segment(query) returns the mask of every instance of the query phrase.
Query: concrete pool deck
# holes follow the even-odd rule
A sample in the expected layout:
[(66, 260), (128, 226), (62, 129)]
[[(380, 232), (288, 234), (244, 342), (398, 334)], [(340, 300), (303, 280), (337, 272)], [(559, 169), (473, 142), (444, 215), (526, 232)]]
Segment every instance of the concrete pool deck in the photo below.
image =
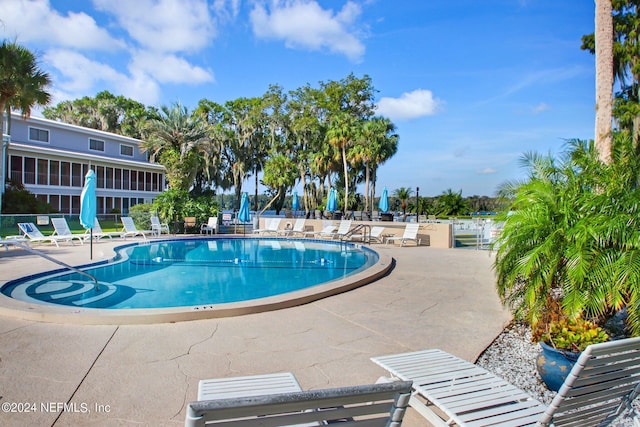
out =
[[(375, 249), (396, 259), (395, 268), (386, 276), (366, 286), (300, 306), (269, 312), (234, 317), (148, 325), (84, 325), (41, 323), (0, 316), (0, 426), (184, 426), (186, 404), (196, 399), (199, 379), (289, 371), (294, 373), (304, 390), (370, 383), (386, 373), (368, 359), (373, 356), (437, 347), (473, 362), (510, 321), (510, 314), (500, 304), (495, 291), (491, 254), (483, 251), (373, 245)], [(17, 249), (0, 250), (0, 285), (14, 278), (57, 268), (55, 264)], [(63, 244), (59, 247), (35, 246), (44, 252), (72, 265), (89, 264), (89, 246)], [(112, 248), (124, 243), (116, 240), (94, 244), (94, 261), (113, 256)], [(403, 426), (429, 425), (411, 410)], [(10, 408), (20, 412), (6, 412), (7, 402)]]

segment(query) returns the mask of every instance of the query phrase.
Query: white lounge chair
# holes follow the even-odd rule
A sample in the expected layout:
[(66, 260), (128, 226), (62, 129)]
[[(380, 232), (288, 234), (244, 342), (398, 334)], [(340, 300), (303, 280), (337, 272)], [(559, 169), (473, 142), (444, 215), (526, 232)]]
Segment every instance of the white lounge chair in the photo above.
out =
[(254, 235), (255, 234), (277, 234), (281, 220), (281, 218), (266, 218), (265, 221), (265, 227), (266, 228), (253, 230)]
[(292, 236), (297, 235), (303, 235), (304, 233), (304, 228), (306, 223), (306, 219), (304, 218), (297, 218), (292, 228), (288, 229), (278, 230), (278, 235)]
[(209, 217), (207, 223), (201, 225), (201, 234), (207, 233), (208, 234), (217, 234), (218, 222), (218, 218), (219, 217), (215, 216), (213, 217)]
[(333, 233), (336, 228), (334, 225), (326, 225), (322, 230), (317, 232), (315, 231), (304, 232), (303, 235), (305, 237), (332, 237)]
[(168, 234), (170, 233), (169, 225), (166, 223), (161, 223), (159, 217), (155, 216), (151, 216), (150, 218), (152, 231), (154, 231), (155, 235), (160, 236), (164, 232)]
[(7, 236), (6, 238), (2, 239), (0, 239), (0, 246), (4, 246), (6, 251), (10, 250), (9, 249), (9, 246), (12, 246), (23, 247), (24, 245), (28, 245), (28, 239), (18, 236)]
[(129, 237), (142, 236), (144, 240), (147, 240), (147, 235), (155, 235), (155, 230), (138, 230), (134, 223), (133, 219), (130, 217), (126, 217), (122, 216), (121, 219), (124, 228), (124, 232), (123, 236), (124, 238)]
[(367, 237), (369, 239), (369, 243), (375, 242), (382, 243), (384, 238), (382, 234), (386, 228), (382, 226), (375, 226), (371, 227), (370, 234), (365, 233), (357, 234), (350, 236), (352, 240), (362, 241), (366, 241)]
[(51, 218), (52, 225), (54, 226), (54, 231), (51, 236), (56, 236), (60, 238), (65, 238), (73, 244), (73, 240), (78, 240), (82, 245), (84, 241), (88, 238), (85, 234), (73, 234), (71, 231), (65, 218)]
[(88, 239), (91, 235), (96, 241), (102, 238), (107, 237), (111, 239), (115, 237), (123, 238), (124, 232), (104, 232), (102, 229), (98, 219), (96, 217), (94, 221), (94, 226), (92, 230), (88, 229), (84, 232)]
[(59, 247), (59, 241), (68, 241), (68, 238), (64, 238), (59, 236), (44, 236), (34, 223), (17, 223), (18, 227), (22, 235), (31, 242), (37, 243), (41, 243), (48, 242), (52, 243)]
[(224, 378), (216, 380), (204, 380), (206, 384), (201, 381), (198, 394), (200, 401), (188, 403), (185, 427), (191, 427), (221, 424), (228, 426), (313, 426), (329, 424), (339, 421), (349, 421), (348, 426), (379, 426), (400, 427), (408, 404), (411, 391), (411, 382), (405, 382), (365, 385), (324, 390), (302, 391), (291, 373), (246, 377)]
[(435, 426), (485, 426), (489, 425), (520, 426), (603, 426), (608, 424), (625, 410), (630, 409), (632, 401), (638, 396), (640, 389), (640, 337), (590, 345), (583, 351), (564, 383), (548, 407), (532, 398), (523, 391), (484, 369), (440, 350), (429, 350), (378, 357), (370, 359), (401, 380), (413, 380), (413, 395), (409, 404)]
[(408, 241), (412, 241), (416, 242), (416, 245), (419, 246), (421, 241), (417, 236), (420, 227), (420, 223), (407, 223), (402, 237), (387, 237), (386, 242), (387, 244), (392, 241), (397, 241), (398, 239), (401, 243), (400, 246), (402, 247)]
[(331, 238), (340, 239), (347, 235), (349, 232), (351, 228), (352, 222), (352, 220), (341, 220), (339, 224), (338, 228), (333, 234), (332, 232)]

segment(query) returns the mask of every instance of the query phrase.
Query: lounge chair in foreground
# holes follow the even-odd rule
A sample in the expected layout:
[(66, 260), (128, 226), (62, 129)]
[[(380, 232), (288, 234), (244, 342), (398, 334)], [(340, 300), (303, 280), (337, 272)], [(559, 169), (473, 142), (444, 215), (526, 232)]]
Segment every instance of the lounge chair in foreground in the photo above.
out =
[(387, 245), (390, 242), (399, 240), (401, 248), (408, 241), (414, 241), (418, 247), (422, 241), (417, 236), (419, 230), (420, 224), (418, 223), (407, 223), (403, 235), (400, 237), (387, 237), (386, 241)]
[(260, 235), (269, 234), (277, 234), (281, 220), (281, 218), (265, 218), (265, 228), (253, 230), (253, 234), (262, 234)]
[(96, 241), (101, 239), (107, 237), (111, 239), (115, 237), (123, 238), (124, 232), (104, 232), (102, 229), (98, 219), (96, 217), (94, 220), (94, 225), (93, 230), (88, 229), (84, 232), (88, 239), (91, 235)]
[(68, 238), (57, 236), (44, 236), (34, 223), (17, 223), (18, 227), (21, 233), (29, 242), (40, 243), (49, 242), (54, 244), (59, 248), (59, 241), (68, 241)]
[(291, 373), (204, 380), (200, 382), (199, 401), (189, 403), (185, 421), (185, 427), (197, 427), (220, 424), (226, 426), (316, 426), (346, 421), (348, 426), (379, 426), (400, 427), (408, 404), (411, 391), (411, 382), (399, 382), (307, 391), (302, 391)]
[(548, 407), (532, 398), (523, 391), (484, 369), (440, 350), (429, 350), (371, 358), (398, 380), (413, 380), (413, 394), (409, 404), (435, 426), (498, 426), (605, 426), (623, 412), (631, 409), (631, 403), (640, 393), (640, 337), (620, 340), (590, 345), (582, 353), (562, 386)]
[(163, 232), (167, 234), (171, 233), (170, 232), (169, 225), (166, 223), (161, 223), (161, 222), (158, 216), (151, 216), (150, 218), (151, 224), (151, 228), (157, 236), (161, 236)]
[(73, 244), (73, 240), (78, 240), (82, 245), (84, 241), (88, 238), (85, 234), (73, 234), (71, 231), (65, 218), (51, 218), (52, 225), (54, 226), (54, 231), (52, 236), (57, 236), (61, 238), (65, 238)]
[(129, 237), (142, 236), (147, 241), (147, 235), (155, 235), (155, 230), (138, 230), (135, 225), (133, 219), (130, 217), (126, 217), (122, 216), (121, 219), (124, 228), (124, 232), (123, 236), (124, 238)]

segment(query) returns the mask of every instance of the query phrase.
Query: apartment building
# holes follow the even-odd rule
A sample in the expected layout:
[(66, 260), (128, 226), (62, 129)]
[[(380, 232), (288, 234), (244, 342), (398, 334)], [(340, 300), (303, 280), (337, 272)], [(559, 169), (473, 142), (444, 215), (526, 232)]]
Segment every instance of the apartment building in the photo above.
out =
[(11, 114), (11, 141), (7, 150), (6, 179), (21, 183), (39, 199), (52, 205), (55, 210), (65, 214), (80, 214), (80, 197), (86, 173), (92, 168), (96, 174), (97, 192), (97, 214), (108, 214), (116, 210), (126, 214), (131, 206), (141, 203), (150, 202), (165, 189), (165, 171), (163, 166), (148, 162), (146, 153), (140, 151), (140, 140), (115, 134), (36, 117), (25, 119), (18, 114)]

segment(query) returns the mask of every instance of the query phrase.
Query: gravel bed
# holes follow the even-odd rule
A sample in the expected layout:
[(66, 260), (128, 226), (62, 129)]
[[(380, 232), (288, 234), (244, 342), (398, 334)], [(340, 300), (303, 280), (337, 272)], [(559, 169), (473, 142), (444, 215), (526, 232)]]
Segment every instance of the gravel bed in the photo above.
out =
[[(536, 357), (540, 351), (537, 343), (532, 342), (530, 329), (526, 325), (515, 323), (506, 328), (484, 352), (479, 358), (476, 363), (525, 391), (534, 398), (548, 405), (556, 394), (546, 388), (536, 369)], [(610, 426), (621, 427), (633, 427), (632, 414), (627, 414), (614, 421)], [(637, 398), (633, 404), (636, 413), (640, 413), (640, 402)]]

